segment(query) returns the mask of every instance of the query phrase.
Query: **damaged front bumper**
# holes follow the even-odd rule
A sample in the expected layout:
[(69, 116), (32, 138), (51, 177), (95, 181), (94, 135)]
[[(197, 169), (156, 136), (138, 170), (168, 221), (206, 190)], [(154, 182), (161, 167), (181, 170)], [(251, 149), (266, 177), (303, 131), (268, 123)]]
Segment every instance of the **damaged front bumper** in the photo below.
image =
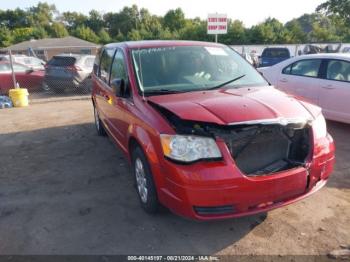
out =
[(326, 183), (334, 165), (334, 144), (331, 136), (327, 135), (324, 139), (319, 140), (313, 147), (313, 154), (307, 165), (295, 167), (264, 176), (247, 176), (240, 170), (233, 159), (225, 141), (217, 141), (224, 158), (220, 161), (208, 162), (200, 162), (189, 165), (179, 165), (170, 161), (166, 160), (154, 171), (163, 174), (164, 180), (158, 192), (159, 200), (176, 213), (183, 216), (199, 220), (208, 220), (229, 218), (250, 215), (263, 212), (293, 203), (308, 196), (322, 188)]

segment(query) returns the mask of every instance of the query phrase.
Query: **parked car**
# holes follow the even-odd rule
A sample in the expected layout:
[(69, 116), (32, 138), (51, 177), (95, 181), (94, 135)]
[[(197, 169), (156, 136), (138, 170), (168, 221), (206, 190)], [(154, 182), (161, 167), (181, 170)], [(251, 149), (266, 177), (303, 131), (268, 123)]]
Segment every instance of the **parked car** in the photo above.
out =
[(265, 48), (260, 58), (259, 68), (260, 67), (267, 67), (272, 66), (281, 62), (291, 57), (290, 52), (288, 48), (280, 48), (275, 47), (271, 48)]
[(342, 45), (341, 43), (336, 43), (338, 44), (324, 44), (326, 45), (318, 44), (309, 44), (305, 45), (302, 51), (300, 49), (298, 52), (299, 55), (304, 55), (322, 53), (336, 53), (340, 52)]
[(326, 118), (332, 120), (348, 123), (350, 123), (350, 54), (339, 54), (319, 54), (296, 57), (269, 68), (261, 68), (259, 69), (269, 82), (279, 89), (283, 91), (301, 98), (321, 107)]
[(344, 53), (350, 53), (350, 47), (344, 47), (342, 51)]
[[(26, 88), (30, 91), (35, 91), (40, 90), (44, 76), (44, 71), (34, 71), (33, 69), (21, 64), (13, 63), (13, 67), (15, 74), (16, 80), (21, 88)], [(9, 61), (0, 61), (0, 94), (6, 95), (8, 94), (8, 90), (14, 88), (14, 85), (12, 75), (11, 67)]]
[(270, 86), (262, 76), (237, 53), (227, 46), (213, 43), (178, 41), (141, 41), (105, 45), (94, 64), (92, 99), (97, 133), (102, 136), (107, 133), (115, 144), (119, 146), (130, 161), (141, 206), (149, 213), (154, 213), (160, 203), (179, 215), (200, 220), (220, 219), (248, 215), (263, 212), (295, 202), (308, 196), (324, 186), (333, 168), (334, 158), (334, 147), (332, 137), (327, 133), (326, 124), (319, 107), (298, 100)]
[(55, 92), (61, 92), (67, 89), (80, 89), (86, 91), (91, 91), (91, 75), (95, 58), (96, 57), (91, 55), (69, 54), (62, 54), (53, 57), (46, 65), (45, 74), (45, 78), (43, 88), (46, 91), (52, 90)]
[[(40, 70), (44, 70), (46, 62), (38, 58), (24, 55), (13, 55), (13, 61), (17, 63), (25, 65), (31, 68), (35, 71)], [(3, 55), (5, 56), (0, 56), (0, 61), (10, 61), (10, 59), (8, 55)]]

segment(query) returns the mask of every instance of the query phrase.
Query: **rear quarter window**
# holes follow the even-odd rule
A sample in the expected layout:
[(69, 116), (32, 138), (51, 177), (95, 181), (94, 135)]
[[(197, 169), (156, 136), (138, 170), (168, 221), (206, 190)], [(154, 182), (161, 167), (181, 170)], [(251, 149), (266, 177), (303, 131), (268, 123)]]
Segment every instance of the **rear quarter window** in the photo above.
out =
[(93, 67), (95, 58), (91, 57), (89, 57), (85, 59), (84, 63), (84, 67), (91, 68)]

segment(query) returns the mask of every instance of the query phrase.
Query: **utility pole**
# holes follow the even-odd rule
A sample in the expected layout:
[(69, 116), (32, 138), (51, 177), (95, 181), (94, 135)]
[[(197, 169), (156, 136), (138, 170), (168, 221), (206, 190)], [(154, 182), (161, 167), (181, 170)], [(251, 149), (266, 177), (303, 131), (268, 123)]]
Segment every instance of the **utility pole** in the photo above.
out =
[(13, 88), (17, 88), (17, 83), (15, 74), (13, 66), (13, 62), (12, 53), (10, 49), (9, 51), (10, 65), (12, 74), (13, 86)]

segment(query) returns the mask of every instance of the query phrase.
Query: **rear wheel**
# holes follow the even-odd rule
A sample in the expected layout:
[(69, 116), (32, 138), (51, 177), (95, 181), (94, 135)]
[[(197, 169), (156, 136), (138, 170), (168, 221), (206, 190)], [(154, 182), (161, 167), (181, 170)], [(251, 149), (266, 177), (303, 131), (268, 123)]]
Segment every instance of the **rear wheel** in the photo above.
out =
[(45, 82), (43, 82), (41, 86), (42, 90), (46, 92), (50, 91), (51, 89), (49, 85)]
[(140, 202), (143, 209), (148, 213), (153, 214), (157, 212), (159, 205), (154, 182), (150, 167), (146, 157), (140, 147), (136, 147), (132, 153), (132, 161), (134, 177), (135, 177), (136, 187)]
[(101, 136), (106, 136), (106, 132), (104, 128), (103, 124), (99, 117), (98, 112), (95, 106), (94, 108), (94, 113), (95, 125), (97, 132), (98, 135)]

